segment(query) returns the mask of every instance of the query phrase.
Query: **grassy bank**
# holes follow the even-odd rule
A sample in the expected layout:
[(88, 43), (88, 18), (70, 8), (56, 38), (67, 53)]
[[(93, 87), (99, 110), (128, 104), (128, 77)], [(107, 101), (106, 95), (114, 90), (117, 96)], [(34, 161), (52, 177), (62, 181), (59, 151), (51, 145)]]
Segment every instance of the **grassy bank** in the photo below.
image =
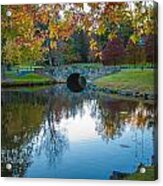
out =
[(97, 86), (101, 87), (105, 87), (117, 90), (127, 90), (138, 91), (143, 93), (145, 92), (149, 92), (153, 93), (154, 87), (154, 71), (152, 70), (125, 70), (127, 71), (122, 71), (118, 73), (106, 76), (103, 77), (98, 79), (94, 82)]
[(146, 172), (144, 173), (137, 172), (129, 175), (124, 178), (124, 180), (132, 180), (147, 181), (154, 181), (156, 179), (155, 170), (153, 166), (149, 167), (147, 167), (146, 170)]
[(7, 72), (5, 76), (6, 76), (6, 79), (2, 81), (2, 87), (6, 87), (23, 86), (29, 86), (40, 85), (44, 85), (56, 83), (57, 82), (53, 79), (49, 77), (42, 75), (34, 73), (29, 73), (25, 75), (21, 76), (18, 76), (16, 73), (12, 72)]

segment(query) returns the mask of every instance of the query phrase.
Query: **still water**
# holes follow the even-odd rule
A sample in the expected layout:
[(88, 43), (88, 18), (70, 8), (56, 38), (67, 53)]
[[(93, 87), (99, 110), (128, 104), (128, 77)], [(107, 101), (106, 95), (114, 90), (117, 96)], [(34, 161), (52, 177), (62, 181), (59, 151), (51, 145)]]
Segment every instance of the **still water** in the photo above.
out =
[[(2, 176), (23, 177), (64, 178), (109, 179), (113, 171), (118, 171), (128, 173), (134, 172), (139, 164), (150, 165), (153, 163), (154, 155), (154, 147), (155, 141), (154, 134), (155, 130), (154, 111), (153, 105), (147, 103), (121, 100), (114, 99), (108, 96), (103, 96), (87, 90), (81, 93), (72, 93), (63, 85), (58, 85), (53, 87), (33, 91), (25, 89), (10, 90), (2, 90), (2, 152), (1, 156), (2, 162)], [(6, 168), (6, 163), (11, 163), (12, 167), (9, 171)]]

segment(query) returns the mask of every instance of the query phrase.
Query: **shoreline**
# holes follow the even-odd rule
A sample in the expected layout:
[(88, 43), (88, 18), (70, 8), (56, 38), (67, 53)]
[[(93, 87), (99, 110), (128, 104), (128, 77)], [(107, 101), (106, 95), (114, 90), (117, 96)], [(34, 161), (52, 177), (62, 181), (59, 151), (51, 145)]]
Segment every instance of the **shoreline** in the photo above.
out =
[[(120, 97), (124, 99), (131, 99), (142, 100), (147, 101), (145, 100), (153, 101), (157, 101), (157, 94), (153, 93), (143, 93), (145, 94), (138, 92), (134, 92), (130, 90), (118, 90), (107, 88), (102, 88), (95, 86), (97, 85), (91, 84), (91, 86), (89, 86), (89, 90), (96, 91), (105, 95), (109, 95), (115, 97), (115, 98)], [(62, 84), (66, 84), (66, 82), (67, 81), (46, 80), (48, 81), (40, 81), (36, 82), (32, 81), (26, 82), (6, 81), (2, 81), (1, 84), (1, 88), (6, 88), (4, 89), (11, 88), (27, 87), (43, 86), (53, 85)]]
[(103, 88), (101, 87), (96, 86), (98, 85), (93, 84), (89, 87), (94, 91), (96, 91), (105, 95), (110, 95), (112, 96), (125, 98), (129, 99), (133, 99), (146, 100), (157, 101), (157, 97), (158, 97), (156, 92), (158, 91), (150, 92), (144, 92), (129, 90), (124, 90), (118, 89), (118, 90), (116, 89), (104, 87)]
[(158, 179), (158, 176), (157, 167), (152, 165), (153, 166), (145, 166), (145, 168), (144, 166), (145, 170), (146, 171), (141, 173), (140, 168), (139, 166), (136, 171), (132, 173), (126, 173), (117, 171), (113, 171), (112, 175), (110, 177), (111, 180), (129, 180), (133, 181), (131, 180), (144, 181), (154, 181)]
[(31, 82), (33, 81), (27, 82), (16, 82), (10, 81), (12, 82), (6, 82), (8, 81), (1, 82), (1, 88), (5, 88), (16, 87), (14, 88), (19, 87), (28, 87), (41, 86), (50, 85), (61, 84), (66, 83), (61, 81), (59, 82), (55, 81), (57, 80), (47, 80), (49, 81), (45, 81)]

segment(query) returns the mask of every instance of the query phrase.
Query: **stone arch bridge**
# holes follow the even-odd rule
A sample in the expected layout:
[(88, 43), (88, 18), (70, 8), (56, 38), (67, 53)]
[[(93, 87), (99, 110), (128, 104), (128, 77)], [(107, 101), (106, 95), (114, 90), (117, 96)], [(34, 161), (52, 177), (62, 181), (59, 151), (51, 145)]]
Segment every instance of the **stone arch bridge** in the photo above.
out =
[(73, 66), (58, 66), (60, 67), (49, 68), (51, 69), (46, 69), (46, 74), (51, 76), (58, 81), (63, 82), (65, 82), (69, 76), (73, 73), (78, 73), (86, 78), (87, 82), (91, 82), (96, 79), (106, 75), (112, 74), (120, 71), (121, 69), (120, 67), (112, 66), (104, 66), (100, 68), (81, 68)]

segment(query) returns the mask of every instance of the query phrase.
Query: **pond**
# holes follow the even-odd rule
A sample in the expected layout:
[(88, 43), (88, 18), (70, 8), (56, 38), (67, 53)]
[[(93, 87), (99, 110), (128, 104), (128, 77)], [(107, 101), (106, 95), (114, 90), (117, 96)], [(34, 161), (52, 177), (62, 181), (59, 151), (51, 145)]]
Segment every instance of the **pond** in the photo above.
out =
[[(140, 163), (147, 165), (152, 165), (155, 157), (154, 149), (155, 139), (155, 130), (154, 105), (137, 101), (130, 101), (114, 99), (109, 96), (98, 94), (87, 89), (83, 92), (79, 93), (73, 93), (69, 91), (65, 85), (57, 85), (41, 90), (33, 91), (25, 89), (7, 90), (2, 90), (2, 150), (1, 154), (2, 164), (2, 176), (21, 177), (63, 178), (96, 179), (109, 179), (113, 171), (131, 173), (135, 171)], [(12, 167), (9, 171), (5, 168), (7, 163), (10, 163)]]

